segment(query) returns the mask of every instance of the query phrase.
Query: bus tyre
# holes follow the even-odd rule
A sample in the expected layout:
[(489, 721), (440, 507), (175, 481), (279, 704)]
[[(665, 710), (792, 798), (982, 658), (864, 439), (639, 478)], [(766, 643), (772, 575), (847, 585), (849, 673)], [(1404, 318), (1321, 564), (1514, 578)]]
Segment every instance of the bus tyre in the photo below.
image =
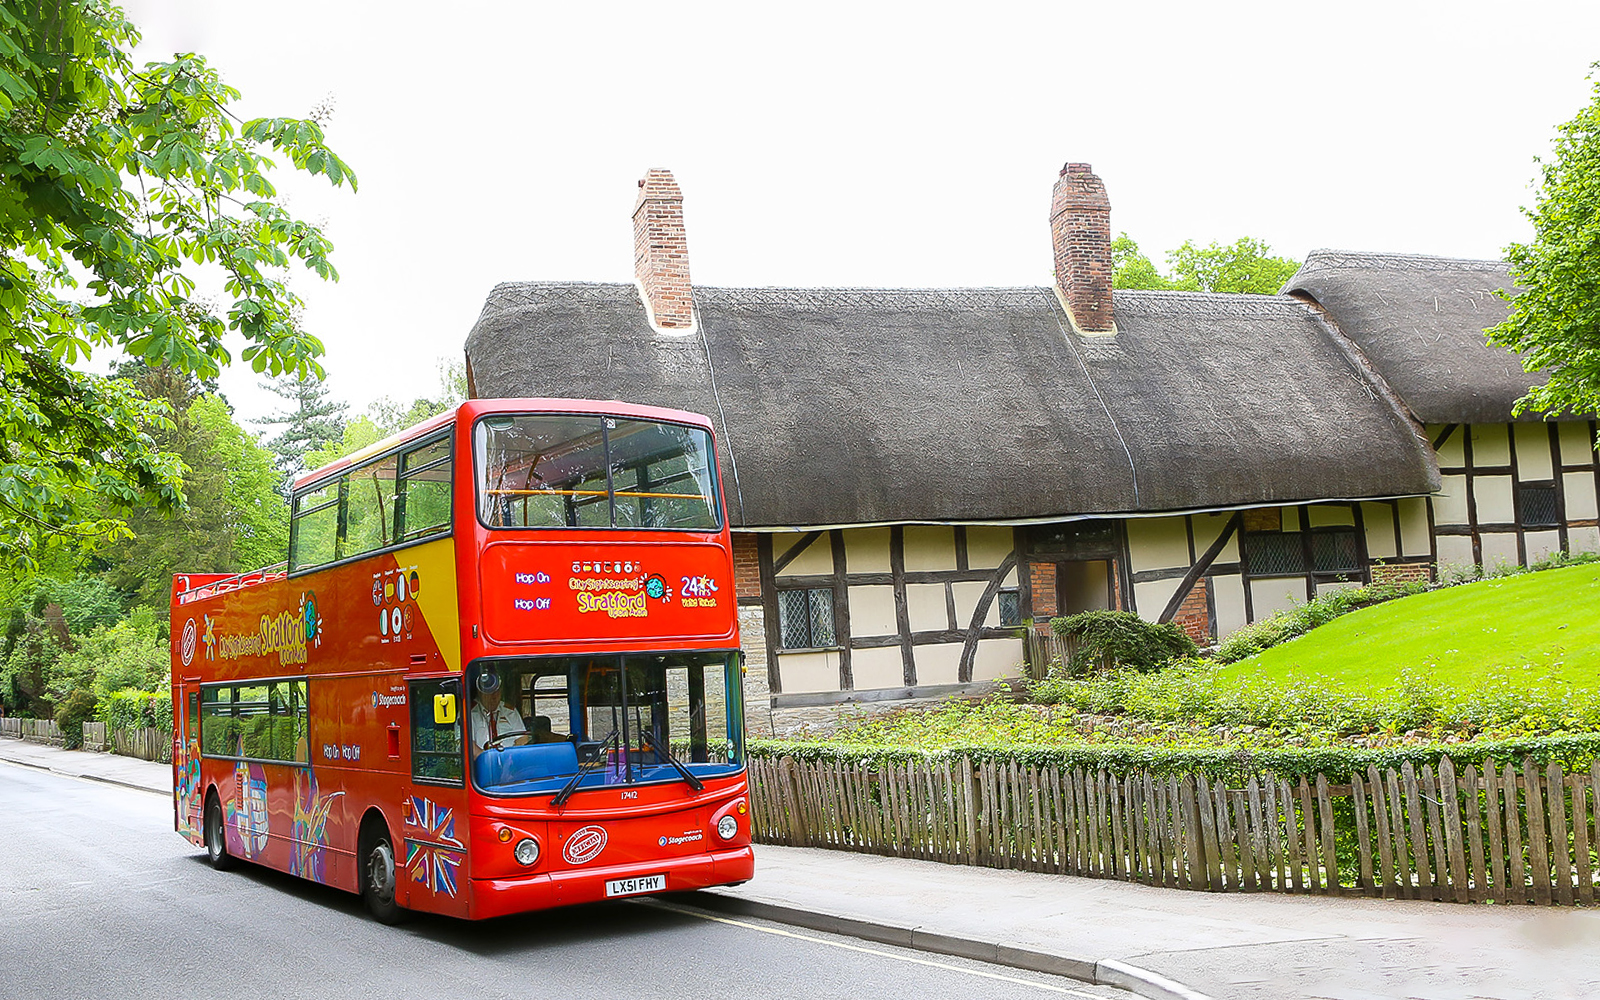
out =
[(394, 852), (387, 830), (368, 835), (362, 855), (362, 895), (367, 908), (374, 918), (385, 924), (398, 924), (406, 918), (407, 911), (396, 902), (396, 874)]
[(214, 869), (221, 871), (229, 870), (235, 867), (236, 859), (228, 853), (221, 807), (214, 790), (207, 798), (204, 816), (203, 833), (209, 862)]

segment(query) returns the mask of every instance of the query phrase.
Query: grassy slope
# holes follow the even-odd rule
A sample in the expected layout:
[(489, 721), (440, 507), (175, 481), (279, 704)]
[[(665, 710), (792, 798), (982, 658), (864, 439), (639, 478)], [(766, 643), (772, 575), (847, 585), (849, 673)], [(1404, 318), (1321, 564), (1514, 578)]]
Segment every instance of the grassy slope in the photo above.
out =
[(1346, 615), (1301, 637), (1218, 671), (1218, 680), (1248, 675), (1288, 681), (1321, 677), (1346, 690), (1369, 693), (1392, 685), (1406, 669), (1464, 690), (1518, 671), (1529, 685), (1600, 690), (1600, 565), (1585, 565), (1482, 581), (1405, 598)]

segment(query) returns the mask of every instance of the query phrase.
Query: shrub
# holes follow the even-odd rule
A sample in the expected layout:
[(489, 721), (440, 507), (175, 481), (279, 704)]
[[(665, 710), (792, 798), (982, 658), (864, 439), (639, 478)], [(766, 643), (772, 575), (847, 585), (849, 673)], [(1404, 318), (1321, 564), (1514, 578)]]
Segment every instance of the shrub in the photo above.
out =
[(73, 691), (63, 699), (56, 709), (54, 718), (63, 735), (64, 746), (69, 749), (79, 749), (83, 743), (83, 724), (93, 717), (96, 703), (93, 694), (87, 690), (80, 688)]
[(1116, 611), (1089, 611), (1051, 620), (1051, 628), (1059, 637), (1076, 637), (1078, 644), (1070, 664), (1065, 665), (1071, 674), (1085, 673), (1094, 664), (1103, 664), (1109, 668), (1129, 667), (1142, 671), (1153, 670), (1174, 659), (1198, 654), (1198, 647), (1182, 629), (1170, 623), (1151, 623), (1133, 613)]
[(96, 714), (98, 719), (107, 724), (108, 730), (129, 730), (141, 728), (153, 728), (170, 730), (172, 725), (172, 705), (170, 693), (165, 691), (145, 691), (126, 689), (111, 693), (100, 701)]

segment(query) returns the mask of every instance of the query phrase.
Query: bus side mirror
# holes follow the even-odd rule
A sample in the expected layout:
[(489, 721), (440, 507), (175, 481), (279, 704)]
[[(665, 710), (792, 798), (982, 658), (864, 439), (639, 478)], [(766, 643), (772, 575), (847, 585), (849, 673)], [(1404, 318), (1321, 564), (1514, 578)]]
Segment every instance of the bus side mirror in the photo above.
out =
[(434, 720), (436, 725), (450, 725), (456, 721), (456, 698), (454, 694), (436, 694), (434, 698)]

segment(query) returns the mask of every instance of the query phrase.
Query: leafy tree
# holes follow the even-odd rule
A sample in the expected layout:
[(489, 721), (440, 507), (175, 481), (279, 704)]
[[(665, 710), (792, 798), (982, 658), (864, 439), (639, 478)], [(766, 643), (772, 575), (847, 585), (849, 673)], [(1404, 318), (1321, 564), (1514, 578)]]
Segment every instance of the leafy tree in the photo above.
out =
[(1276, 294), (1299, 268), (1299, 263), (1290, 259), (1272, 256), (1270, 246), (1263, 241), (1243, 236), (1231, 245), (1214, 243), (1202, 248), (1189, 240), (1166, 256), (1179, 285), (1204, 292)]
[(1268, 294), (1275, 294), (1299, 268), (1295, 260), (1272, 256), (1270, 246), (1263, 241), (1244, 237), (1229, 245), (1214, 243), (1202, 248), (1189, 240), (1166, 256), (1173, 277), (1163, 276), (1133, 240), (1124, 232), (1111, 245), (1114, 268), (1113, 287), (1119, 289), (1168, 290)]
[(406, 404), (387, 397), (381, 397), (373, 402), (364, 414), (346, 423), (341, 439), (303, 456), (306, 469), (315, 469), (358, 451), (387, 437), (460, 405), (466, 398), (465, 363), (440, 359), (438, 364), (439, 388), (435, 397), (419, 397)]
[(174, 411), (169, 426), (153, 431), (158, 448), (179, 456), (186, 467), (188, 505), (181, 511), (135, 510), (127, 518), (138, 544), (121, 547), (103, 557), (106, 578), (138, 604), (165, 609), (174, 572), (231, 572), (256, 568), (282, 560), (287, 546), (287, 510), (271, 455), (235, 423), (225, 401), (216, 395), (200, 392), (202, 387), (193, 377), (135, 364), (122, 369), (148, 397), (164, 399)]
[[(227, 107), (239, 97), (200, 56), (185, 54), (136, 69), (129, 54), (140, 36), (118, 8), (100, 0), (0, 1), (0, 517), (0, 564), (31, 571), (49, 548), (92, 549), (128, 535), (124, 513), (145, 504), (173, 510), (184, 504), (179, 459), (158, 449), (149, 431), (170, 421), (169, 407), (142, 397), (131, 384), (76, 369), (96, 349), (107, 349), (209, 380), (233, 357), (222, 341), (230, 329), (246, 341), (240, 356), (259, 372), (317, 374), (322, 345), (294, 320), (300, 301), (287, 285), (286, 268), (297, 262), (323, 278), (337, 279), (322, 232), (285, 211), (268, 179), (274, 149), (300, 169), (355, 188), (355, 177), (327, 145), (319, 122), (275, 117), (241, 121)], [(208, 265), (221, 271), (225, 308), (195, 295), (200, 270)]]
[(266, 442), (266, 447), (275, 455), (278, 468), (288, 482), (314, 465), (307, 465), (307, 454), (324, 449), (343, 437), (347, 404), (332, 399), (323, 379), (304, 373), (299, 373), (263, 383), (264, 387), (293, 405), (256, 422), (264, 426), (282, 426), (283, 430)]
[(1526, 370), (1548, 372), (1548, 381), (1532, 389), (1517, 405), (1517, 412), (1528, 410), (1586, 415), (1600, 412), (1600, 78), (1591, 71), (1592, 99), (1574, 118), (1559, 127), (1551, 160), (1538, 160), (1542, 178), (1533, 209), (1523, 209), (1535, 229), (1533, 243), (1510, 245), (1506, 251), (1517, 286), (1508, 318), (1487, 331), (1492, 342), (1522, 353)]
[(54, 713), (54, 699), (50, 690), (60, 656), (77, 649), (77, 638), (87, 635), (97, 626), (113, 623), (121, 617), (122, 609), (117, 593), (99, 576), (80, 574), (67, 580), (37, 576), (15, 590), (0, 611), (5, 623), (4, 643), (0, 645), (0, 698), (8, 706), (42, 718)]
[(1162, 276), (1148, 257), (1142, 253), (1136, 242), (1126, 233), (1122, 233), (1110, 244), (1114, 269), (1113, 282), (1114, 289), (1140, 290), (1181, 290), (1183, 286)]

